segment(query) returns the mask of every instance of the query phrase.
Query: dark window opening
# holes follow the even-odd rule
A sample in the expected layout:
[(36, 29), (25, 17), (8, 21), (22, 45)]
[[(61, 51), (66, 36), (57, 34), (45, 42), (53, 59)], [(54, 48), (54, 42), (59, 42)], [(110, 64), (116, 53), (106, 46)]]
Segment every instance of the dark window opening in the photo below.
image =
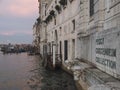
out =
[(62, 60), (62, 42), (60, 40), (60, 48), (59, 46), (60, 50), (60, 57)]
[(73, 28), (73, 32), (75, 29), (75, 20), (76, 19), (72, 20)]
[(60, 28), (60, 37), (61, 35), (61, 31), (62, 27), (58, 27)]
[(94, 12), (94, 0), (90, 0), (90, 16), (93, 16)]
[(67, 60), (68, 58), (68, 41), (66, 39), (64, 42), (64, 60)]
[(74, 0), (69, 0), (71, 4)]
[(56, 17), (54, 20), (54, 24), (56, 25)]
[(45, 11), (45, 17), (46, 15), (46, 9)]
[(55, 0), (55, 4), (57, 4), (57, 1)]

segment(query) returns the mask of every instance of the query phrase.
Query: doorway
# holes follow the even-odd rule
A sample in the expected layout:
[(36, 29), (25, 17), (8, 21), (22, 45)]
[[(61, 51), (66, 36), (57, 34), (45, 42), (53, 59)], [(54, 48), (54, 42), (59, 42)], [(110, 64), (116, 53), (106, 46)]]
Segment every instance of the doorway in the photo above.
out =
[(72, 59), (75, 59), (75, 39), (72, 39)]
[(62, 42), (60, 40), (60, 44), (59, 42), (60, 45), (59, 50), (61, 60), (62, 58)]
[(64, 42), (64, 60), (67, 60), (68, 58), (68, 41), (66, 39)]

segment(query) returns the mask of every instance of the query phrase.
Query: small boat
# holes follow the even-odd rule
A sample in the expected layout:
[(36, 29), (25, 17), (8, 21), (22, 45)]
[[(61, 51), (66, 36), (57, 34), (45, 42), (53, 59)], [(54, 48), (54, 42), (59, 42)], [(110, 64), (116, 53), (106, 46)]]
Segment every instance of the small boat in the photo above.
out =
[(30, 51), (26, 54), (31, 55), (35, 55), (35, 53), (31, 51)]

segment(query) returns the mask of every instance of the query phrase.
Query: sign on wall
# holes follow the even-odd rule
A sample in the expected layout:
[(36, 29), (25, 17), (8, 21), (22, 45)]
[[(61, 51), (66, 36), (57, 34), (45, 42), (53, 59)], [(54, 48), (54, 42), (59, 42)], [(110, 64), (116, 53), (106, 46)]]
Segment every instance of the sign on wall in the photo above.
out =
[(119, 63), (118, 60), (119, 62), (118, 54), (120, 53), (118, 53), (120, 48), (119, 47), (120, 41), (119, 37), (120, 39), (120, 31), (117, 31), (116, 28), (114, 28), (100, 32), (96, 34), (96, 46), (95, 51), (96, 55), (95, 60), (98, 67), (104, 71), (108, 72), (108, 73), (112, 74), (114, 73), (112, 72), (117, 73), (116, 70)]

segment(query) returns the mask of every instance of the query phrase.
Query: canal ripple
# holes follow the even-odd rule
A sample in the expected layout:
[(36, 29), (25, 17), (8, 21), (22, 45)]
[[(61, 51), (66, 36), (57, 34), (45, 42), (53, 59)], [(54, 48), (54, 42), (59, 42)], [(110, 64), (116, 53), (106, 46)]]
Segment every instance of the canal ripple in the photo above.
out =
[(42, 67), (40, 57), (38, 56), (29, 56), (25, 53), (19, 54), (4, 54), (0, 53), (0, 90), (76, 90), (76, 88), (74, 82), (74, 81), (70, 75), (61, 70), (53, 71), (47, 70)]

